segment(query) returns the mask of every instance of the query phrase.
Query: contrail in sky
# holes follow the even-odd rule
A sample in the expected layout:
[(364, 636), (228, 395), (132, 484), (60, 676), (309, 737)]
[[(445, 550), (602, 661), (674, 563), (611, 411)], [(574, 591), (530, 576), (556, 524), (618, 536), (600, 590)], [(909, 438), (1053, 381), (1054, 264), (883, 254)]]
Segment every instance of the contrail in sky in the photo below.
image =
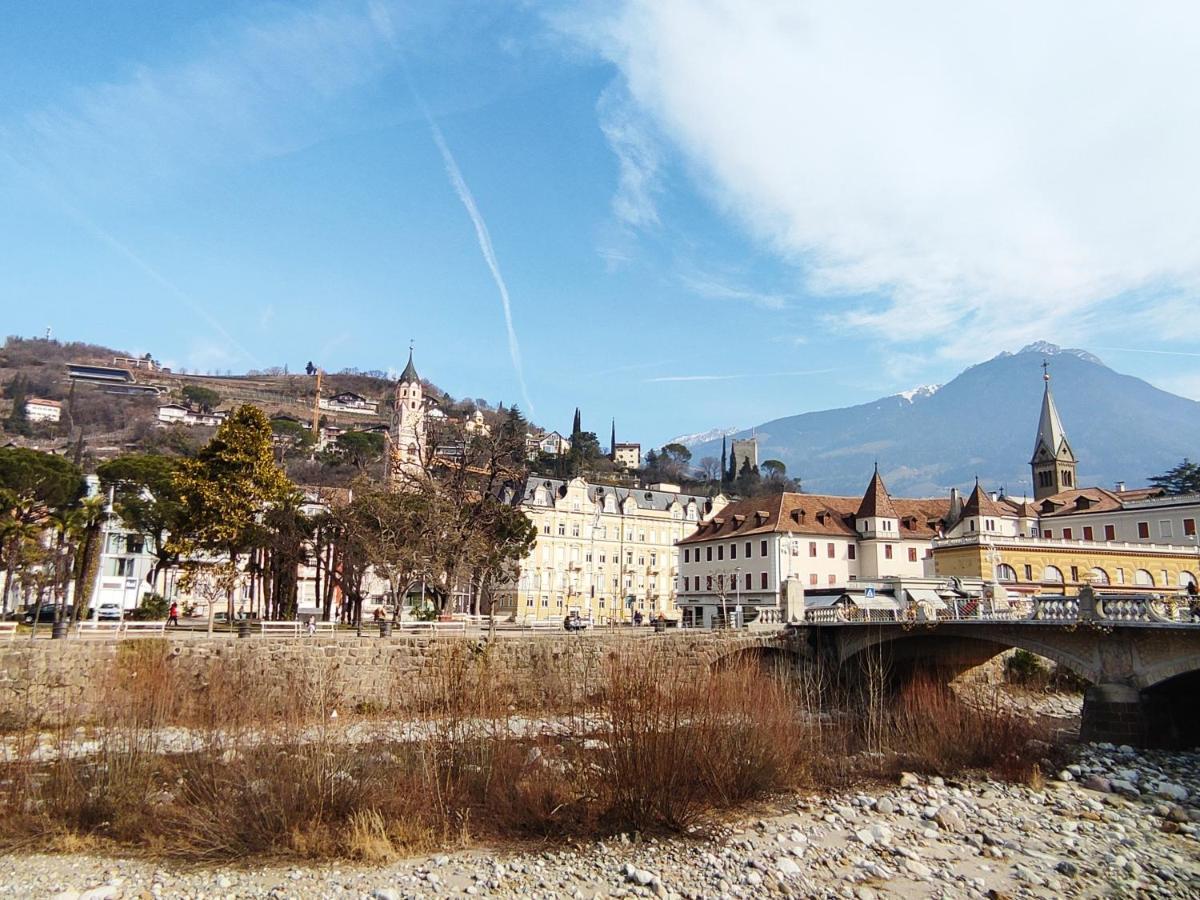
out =
[(1112, 351), (1121, 352), (1146, 353), (1148, 354), (1181, 356), (1194, 357), (1200, 357), (1200, 353), (1183, 351), (1150, 349), (1146, 348), (1108, 347), (1096, 347), (1097, 350), (1108, 352)]
[(482, 254), (498, 289), (502, 303), (510, 355), (527, 410), (532, 416), (535, 412), (524, 378), (519, 344), (513, 323), (510, 295), (500, 270), (487, 226), (482, 216), (440, 129), (422, 103), (421, 105), (436, 145), (441, 154), (452, 185), (471, 219), (475, 229)]

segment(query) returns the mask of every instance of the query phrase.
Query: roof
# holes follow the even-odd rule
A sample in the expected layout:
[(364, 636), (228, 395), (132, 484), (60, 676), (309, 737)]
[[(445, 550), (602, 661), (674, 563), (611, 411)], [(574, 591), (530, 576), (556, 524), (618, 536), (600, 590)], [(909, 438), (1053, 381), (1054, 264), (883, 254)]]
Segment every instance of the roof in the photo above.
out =
[(1118, 511), (1125, 508), (1125, 503), (1129, 501), (1139, 501), (1162, 494), (1160, 488), (1144, 488), (1128, 490), (1118, 493), (1097, 487), (1089, 487), (1066, 490), (1045, 498), (1034, 505), (1041, 517), (1046, 518), (1102, 512)]
[(876, 464), (874, 473), (860, 504), (857, 511), (858, 518), (884, 517), (898, 518), (899, 516), (883, 483)]
[(965, 517), (1000, 516), (1010, 516), (1015, 513), (1011, 508), (992, 499), (990, 495), (982, 489), (977, 479), (974, 489), (965, 504), (960, 519)]
[[(860, 498), (829, 495), (782, 493), (765, 497), (744, 499), (727, 505), (707, 523), (702, 523), (696, 532), (679, 543), (692, 543), (775, 532), (857, 538), (855, 521), (859, 516)], [(891, 513), (897, 520), (898, 534), (901, 539), (931, 539), (937, 535), (949, 507), (949, 500), (944, 498), (910, 499), (888, 497)]]
[(402, 383), (416, 383), (420, 381), (419, 375), (417, 373), (413, 361), (413, 351), (410, 349), (407, 365), (401, 374), (399, 381)]
[[(711, 507), (711, 497), (683, 494), (671, 491), (652, 490), (586, 483), (587, 497), (595, 503), (601, 503), (610, 494), (614, 496), (619, 507), (632, 498), (639, 509), (666, 511), (676, 502), (684, 506), (694, 501), (702, 511)], [(568, 480), (531, 476), (525, 484), (521, 502), (526, 505), (535, 505), (536, 492), (540, 487), (550, 492), (551, 502), (556, 498), (566, 494)]]
[(1051, 393), (1049, 374), (1046, 374), (1043, 400), (1037, 435), (1031, 461), (1036, 461), (1043, 450), (1051, 458), (1058, 458), (1065, 448), (1066, 454), (1073, 454), (1066, 442), (1065, 432)]

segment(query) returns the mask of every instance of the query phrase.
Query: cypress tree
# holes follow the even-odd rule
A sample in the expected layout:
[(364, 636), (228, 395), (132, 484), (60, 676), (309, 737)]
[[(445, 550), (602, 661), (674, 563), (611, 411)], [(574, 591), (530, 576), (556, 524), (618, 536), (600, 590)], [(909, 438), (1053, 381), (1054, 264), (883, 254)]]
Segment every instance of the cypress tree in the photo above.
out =
[(722, 445), (720, 469), (720, 473), (719, 480), (723, 486), (727, 481), (727, 437), (723, 435), (722, 440)]

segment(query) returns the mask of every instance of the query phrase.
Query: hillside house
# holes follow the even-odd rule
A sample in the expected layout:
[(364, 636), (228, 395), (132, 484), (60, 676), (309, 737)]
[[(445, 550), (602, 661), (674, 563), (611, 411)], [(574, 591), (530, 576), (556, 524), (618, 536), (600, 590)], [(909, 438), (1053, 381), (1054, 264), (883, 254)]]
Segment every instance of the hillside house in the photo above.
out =
[(319, 399), (319, 408), (330, 412), (363, 415), (378, 415), (378, 401), (372, 400), (351, 391), (343, 391), (328, 398), (323, 397)]

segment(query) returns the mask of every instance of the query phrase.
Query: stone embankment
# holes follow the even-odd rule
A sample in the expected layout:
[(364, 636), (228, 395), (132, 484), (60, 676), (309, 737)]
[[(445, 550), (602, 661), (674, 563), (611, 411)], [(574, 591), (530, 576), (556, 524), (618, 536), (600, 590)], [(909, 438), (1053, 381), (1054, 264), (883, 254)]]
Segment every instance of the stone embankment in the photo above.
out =
[(1084, 745), (1071, 765), (1050, 775), (1043, 788), (903, 775), (898, 785), (827, 797), (797, 797), (764, 817), (746, 820), (694, 839), (632, 841), (622, 836), (588, 845), (507, 853), (466, 851), (388, 865), (269, 866), (197, 868), (86, 856), (11, 856), (0, 858), (0, 896), (57, 897), (61, 900), (187, 897), (340, 897), (385, 900), (432, 895), (549, 898), (635, 897), (822, 897), (855, 900), (894, 897), (1200, 897), (1200, 753), (1147, 753), (1104, 745)]

